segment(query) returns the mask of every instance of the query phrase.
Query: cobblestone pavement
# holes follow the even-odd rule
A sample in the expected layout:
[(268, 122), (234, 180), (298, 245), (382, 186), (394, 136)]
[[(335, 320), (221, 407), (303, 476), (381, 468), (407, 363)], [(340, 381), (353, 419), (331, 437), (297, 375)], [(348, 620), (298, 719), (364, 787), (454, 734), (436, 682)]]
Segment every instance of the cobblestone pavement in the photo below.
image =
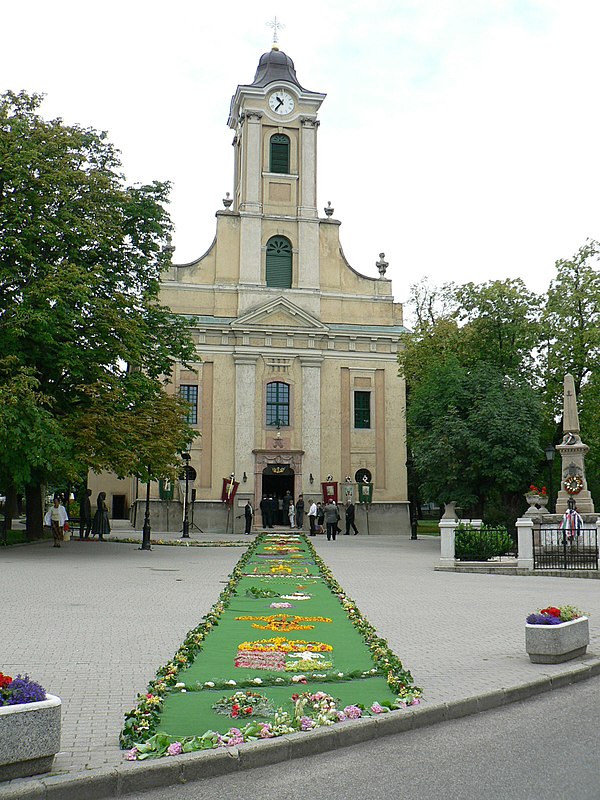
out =
[[(244, 551), (243, 547), (155, 547), (149, 553), (134, 544), (69, 541), (58, 550), (46, 543), (0, 550), (0, 671), (13, 675), (26, 672), (63, 700), (62, 748), (55, 761), (54, 772), (78, 772), (122, 763), (123, 754), (118, 748), (118, 735), (124, 715), (159, 667), (171, 657), (186, 634), (213, 605), (227, 576)], [(311, 540), (346, 591), (399, 656), (424, 691), (425, 702), (435, 703), (470, 697), (498, 689), (522, 685), (546, 676), (565, 672), (600, 655), (600, 594), (596, 580), (444, 573), (432, 570), (439, 557), (439, 539), (425, 536), (414, 542), (405, 537), (361, 535), (327, 542), (323, 536)], [(524, 649), (524, 616), (546, 605), (574, 604), (592, 614), (590, 655), (563, 665), (531, 665)], [(248, 542), (249, 537), (193, 535), (198, 539)], [(172, 534), (159, 534), (162, 539), (177, 538)]]

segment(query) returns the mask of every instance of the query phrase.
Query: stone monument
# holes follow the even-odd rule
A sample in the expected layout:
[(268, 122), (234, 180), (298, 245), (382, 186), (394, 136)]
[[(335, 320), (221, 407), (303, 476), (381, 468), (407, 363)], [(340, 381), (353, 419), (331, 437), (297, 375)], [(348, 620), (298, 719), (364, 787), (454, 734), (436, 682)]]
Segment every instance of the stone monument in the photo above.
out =
[(579, 422), (573, 375), (567, 374), (564, 379), (563, 408), (563, 440), (556, 448), (561, 457), (561, 487), (558, 493), (556, 503), (556, 514), (564, 514), (567, 510), (570, 497), (575, 501), (577, 510), (580, 514), (594, 514), (594, 502), (588, 489), (585, 472), (585, 456), (589, 450), (588, 446), (581, 441)]

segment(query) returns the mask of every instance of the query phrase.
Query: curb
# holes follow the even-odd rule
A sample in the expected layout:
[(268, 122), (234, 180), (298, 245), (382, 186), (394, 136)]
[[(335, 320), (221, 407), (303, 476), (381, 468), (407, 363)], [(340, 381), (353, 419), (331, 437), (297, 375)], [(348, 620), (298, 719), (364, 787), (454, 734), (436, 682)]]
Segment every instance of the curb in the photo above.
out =
[(88, 800), (125, 797), (132, 793), (162, 788), (283, 762), (357, 744), (384, 736), (396, 734), (479, 713), (527, 699), (536, 695), (568, 686), (600, 675), (600, 657), (595, 655), (566, 672), (476, 696), (348, 722), (303, 733), (297, 733), (263, 741), (249, 743), (236, 747), (193, 753), (144, 762), (126, 762), (116, 767), (87, 772), (26, 779), (17, 779), (0, 786), (0, 800), (79, 800), (84, 797)]

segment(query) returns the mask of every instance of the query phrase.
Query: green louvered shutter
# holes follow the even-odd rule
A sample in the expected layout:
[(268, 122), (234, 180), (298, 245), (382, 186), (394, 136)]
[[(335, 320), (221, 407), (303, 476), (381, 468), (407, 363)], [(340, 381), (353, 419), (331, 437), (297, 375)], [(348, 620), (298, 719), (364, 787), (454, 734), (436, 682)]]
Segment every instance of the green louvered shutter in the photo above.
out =
[(270, 170), (272, 173), (289, 174), (290, 148), (290, 141), (288, 136), (281, 134), (274, 134), (270, 140)]
[(292, 284), (292, 246), (288, 239), (281, 237), (273, 237), (268, 241), (266, 249), (266, 284), (268, 287), (291, 288)]

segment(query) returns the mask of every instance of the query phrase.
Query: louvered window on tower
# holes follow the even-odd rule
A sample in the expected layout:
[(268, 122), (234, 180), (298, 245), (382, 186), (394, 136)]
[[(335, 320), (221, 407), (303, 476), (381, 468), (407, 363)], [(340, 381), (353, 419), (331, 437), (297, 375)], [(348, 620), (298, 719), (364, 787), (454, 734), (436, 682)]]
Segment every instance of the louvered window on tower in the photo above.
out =
[(270, 140), (270, 170), (272, 173), (289, 174), (290, 160), (290, 140), (288, 136), (283, 134), (274, 134)]
[(287, 288), (291, 288), (292, 284), (292, 247), (290, 242), (287, 238), (281, 237), (273, 237), (267, 242), (266, 253), (266, 284), (268, 287)]

